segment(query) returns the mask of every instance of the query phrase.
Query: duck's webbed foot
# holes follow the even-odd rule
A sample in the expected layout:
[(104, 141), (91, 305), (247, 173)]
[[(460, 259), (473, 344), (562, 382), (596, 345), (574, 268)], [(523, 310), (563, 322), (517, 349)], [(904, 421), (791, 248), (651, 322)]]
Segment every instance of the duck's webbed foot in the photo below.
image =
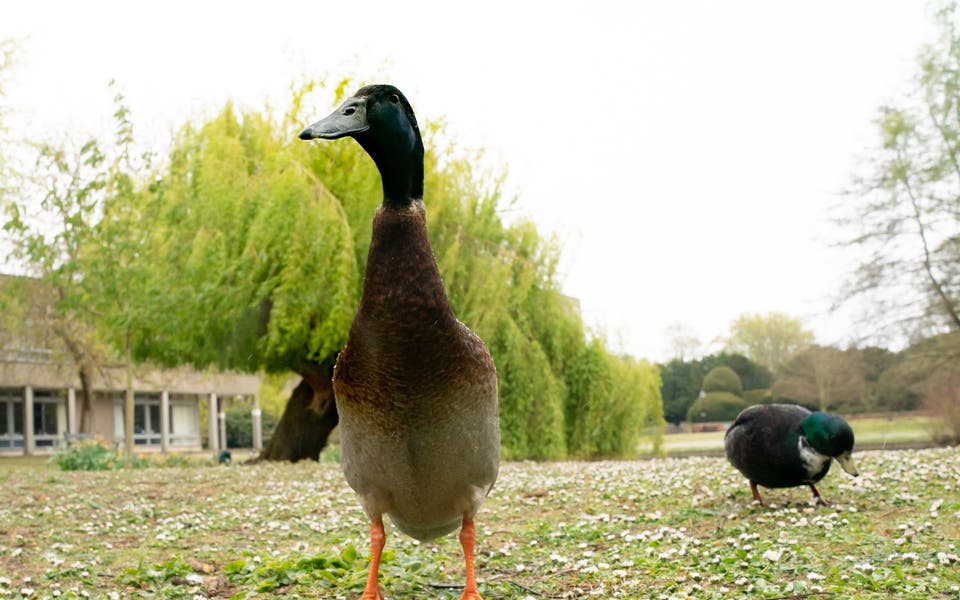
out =
[(760, 506), (764, 506), (764, 503), (759, 493), (758, 487), (756, 482), (750, 480), (750, 485), (754, 500), (756, 500)]
[(809, 484), (813, 494), (818, 504), (822, 504), (824, 506), (830, 506), (831, 502), (822, 497), (818, 490), (814, 484)]

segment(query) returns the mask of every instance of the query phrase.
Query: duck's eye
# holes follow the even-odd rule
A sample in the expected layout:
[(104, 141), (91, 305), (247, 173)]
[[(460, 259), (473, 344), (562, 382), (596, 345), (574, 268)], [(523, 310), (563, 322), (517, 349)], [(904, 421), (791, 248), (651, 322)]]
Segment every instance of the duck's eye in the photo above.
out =
[(389, 97), (390, 102), (394, 104), (399, 104), (400, 100), (397, 94), (391, 94)]
[(356, 112), (356, 108), (352, 106), (348, 107), (344, 110), (343, 114), (347, 116), (354, 114)]

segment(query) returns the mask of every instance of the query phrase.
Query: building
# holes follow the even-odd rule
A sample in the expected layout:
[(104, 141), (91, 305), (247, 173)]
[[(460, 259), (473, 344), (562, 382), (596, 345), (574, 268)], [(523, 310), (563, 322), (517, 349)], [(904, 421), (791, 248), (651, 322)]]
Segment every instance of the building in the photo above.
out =
[[(19, 285), (28, 291), (33, 290), (38, 301), (20, 315), (6, 315), (0, 330), (0, 457), (50, 452), (79, 435), (81, 386), (78, 372), (52, 325), (39, 282), (23, 278), (0, 275), (0, 290)], [(134, 444), (143, 451), (197, 451), (202, 449), (201, 415), (219, 415), (219, 419), (208, 419), (208, 447), (215, 451), (222, 447), (225, 436), (222, 399), (236, 397), (252, 398), (255, 404), (260, 379), (253, 375), (195, 371), (187, 369), (162, 370), (137, 367), (134, 371)], [(88, 434), (109, 443), (124, 445), (124, 407), (126, 374), (122, 365), (106, 364), (95, 369), (92, 385), (94, 392), (89, 418)]]

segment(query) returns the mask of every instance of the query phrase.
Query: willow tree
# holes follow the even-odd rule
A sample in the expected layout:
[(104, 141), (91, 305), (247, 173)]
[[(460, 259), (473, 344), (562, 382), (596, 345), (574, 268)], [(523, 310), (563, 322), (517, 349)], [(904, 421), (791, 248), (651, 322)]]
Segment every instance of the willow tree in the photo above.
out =
[(290, 134), (270, 119), (256, 113), (239, 114), (229, 103), (215, 118), (199, 126), (187, 126), (179, 133), (167, 166), (155, 184), (144, 222), (143, 255), (151, 257), (153, 273), (136, 295), (138, 319), (131, 334), (134, 358), (170, 365), (188, 364), (249, 372), (295, 371), (304, 378), (290, 405), (303, 411), (282, 419), (276, 440), (266, 451), (288, 460), (317, 455), (336, 419), (322, 431), (313, 431), (320, 416), (334, 414), (331, 381), (333, 358), (344, 342), (357, 298), (358, 274), (352, 234), (340, 204), (300, 161)]
[[(142, 255), (151, 257), (152, 273), (134, 295), (133, 357), (169, 365), (185, 363), (246, 371), (298, 372), (304, 379), (293, 393), (263, 458), (290, 460), (317, 456), (337, 420), (330, 382), (335, 357), (344, 342), (359, 296), (374, 212), (381, 199), (380, 178), (373, 163), (357, 144), (305, 144), (295, 135), (312, 116), (303, 108), (315, 85), (295, 91), (289, 111), (278, 120), (263, 112), (241, 112), (228, 104), (213, 120), (181, 129), (165, 167), (154, 184), (142, 224)], [(462, 152), (446, 142), (442, 124), (425, 124), (425, 195), (432, 243), (456, 315), (488, 342), (500, 376), (501, 419), (505, 455), (520, 458), (559, 459), (567, 454), (566, 419), (565, 409), (569, 396), (569, 379), (587, 341), (585, 330), (574, 302), (561, 294), (557, 275), (558, 243), (541, 235), (531, 223), (506, 224), (501, 220), (502, 176), (479, 167), (476, 153)], [(642, 397), (641, 419), (655, 419), (659, 386), (624, 386), (623, 397)], [(612, 380), (625, 381), (638, 372), (609, 367)], [(346, 82), (337, 87), (339, 95), (350, 85)]]

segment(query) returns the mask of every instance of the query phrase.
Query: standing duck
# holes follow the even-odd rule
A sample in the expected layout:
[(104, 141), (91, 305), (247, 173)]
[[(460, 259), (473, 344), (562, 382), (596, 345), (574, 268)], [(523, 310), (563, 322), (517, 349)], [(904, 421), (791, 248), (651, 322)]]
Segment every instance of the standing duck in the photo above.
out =
[(381, 600), (377, 573), (386, 537), (382, 517), (386, 513), (401, 531), (423, 542), (459, 529), (466, 566), (466, 584), (461, 600), (480, 600), (473, 565), (475, 533), (474, 517), (498, 474), (500, 440), (496, 369), (484, 342), (453, 315), (427, 234), (423, 189), (423, 144), (412, 106), (398, 89), (389, 85), (364, 86), (330, 115), (305, 129), (299, 136), (303, 140), (353, 137), (373, 159), (381, 175), (383, 199), (375, 214), (361, 300), (344, 347), (334, 368), (333, 387), (340, 420), (342, 467), (349, 485), (355, 490), (370, 521), (371, 556), (368, 580), (361, 600)]
[(832, 459), (836, 459), (848, 474), (859, 476), (851, 456), (854, 444), (854, 433), (845, 420), (838, 416), (821, 412), (812, 412), (798, 405), (778, 404), (761, 404), (744, 409), (726, 432), (724, 443), (727, 459), (749, 480), (754, 499), (763, 506), (757, 486), (780, 488), (808, 485), (817, 501), (825, 505), (831, 504), (821, 496), (815, 485), (828, 473)]

